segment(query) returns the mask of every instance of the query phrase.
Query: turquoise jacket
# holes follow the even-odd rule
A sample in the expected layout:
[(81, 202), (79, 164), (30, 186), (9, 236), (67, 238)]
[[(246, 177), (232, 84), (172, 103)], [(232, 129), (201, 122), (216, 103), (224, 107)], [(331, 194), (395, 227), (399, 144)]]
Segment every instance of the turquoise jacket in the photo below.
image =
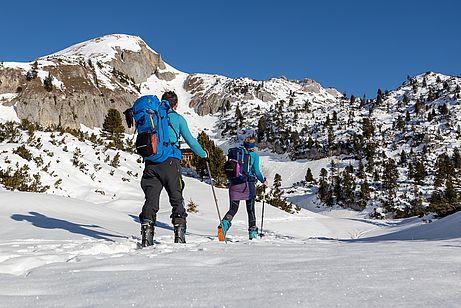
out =
[(183, 116), (174, 111), (168, 113), (168, 115), (171, 126), (169, 128), (169, 137), (171, 143), (177, 145), (174, 148), (173, 157), (181, 160), (182, 154), (178, 146), (178, 139), (182, 136), (187, 144), (189, 145), (193, 152), (202, 158), (206, 158), (206, 153), (196, 139), (191, 134), (186, 121)]
[(254, 176), (262, 183), (266, 182), (265, 181), (264, 177), (263, 177), (259, 168), (259, 155), (255, 152), (250, 152), (252, 151), (249, 152), (250, 158), (250, 176)]

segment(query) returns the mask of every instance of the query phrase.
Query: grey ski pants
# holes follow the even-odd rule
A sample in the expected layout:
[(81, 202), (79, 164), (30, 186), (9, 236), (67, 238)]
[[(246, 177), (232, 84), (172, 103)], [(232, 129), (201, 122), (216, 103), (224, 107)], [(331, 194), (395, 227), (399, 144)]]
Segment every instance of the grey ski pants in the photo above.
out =
[(184, 205), (184, 200), (182, 195), (182, 191), (184, 187), (184, 183), (181, 176), (181, 170), (180, 161), (175, 158), (168, 158), (166, 161), (160, 164), (154, 164), (146, 161), (145, 167), (141, 181), (141, 186), (145, 195), (145, 202), (140, 215), (139, 216), (141, 221), (146, 219), (155, 222), (156, 220), (156, 215), (159, 209), (160, 195), (163, 188), (165, 188), (168, 194), (170, 203), (172, 207), (172, 213), (170, 217), (172, 220), (173, 225), (185, 225), (187, 214)]

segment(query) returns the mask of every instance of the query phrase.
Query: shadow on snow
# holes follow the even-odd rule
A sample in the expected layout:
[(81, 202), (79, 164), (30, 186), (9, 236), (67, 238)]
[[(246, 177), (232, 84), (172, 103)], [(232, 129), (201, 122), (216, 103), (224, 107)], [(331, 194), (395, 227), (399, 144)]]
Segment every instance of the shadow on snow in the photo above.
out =
[(11, 215), (11, 219), (18, 221), (26, 221), (30, 222), (34, 226), (39, 228), (48, 229), (62, 229), (72, 233), (79, 234), (97, 239), (112, 241), (114, 241), (108, 237), (122, 238), (126, 238), (125, 236), (121, 236), (90, 229), (91, 228), (103, 228), (97, 225), (85, 225), (73, 223), (65, 220), (49, 217), (45, 215), (35, 212), (29, 212), (30, 215), (15, 214)]
[[(157, 220), (155, 224), (155, 226), (160, 228), (168, 230), (173, 231), (174, 229), (171, 225), (161, 222)], [(138, 216), (134, 215), (129, 215), (136, 223), (140, 223), (140, 220)]]

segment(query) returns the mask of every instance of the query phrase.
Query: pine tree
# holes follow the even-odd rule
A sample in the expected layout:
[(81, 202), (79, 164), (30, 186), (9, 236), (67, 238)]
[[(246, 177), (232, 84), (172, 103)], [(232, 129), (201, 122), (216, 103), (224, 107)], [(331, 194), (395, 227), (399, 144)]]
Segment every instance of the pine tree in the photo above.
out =
[(407, 156), (405, 151), (403, 150), (402, 149), (400, 156), (400, 161), (399, 163), (403, 165), (407, 163)]
[(285, 200), (282, 196), (282, 192), (281, 187), (282, 180), (281, 175), (277, 173), (274, 178), (274, 183), (270, 198), (267, 201), (267, 203), (272, 205), (273, 206), (281, 209), (289, 213), (295, 213), (292, 209), (292, 205)]
[(121, 137), (123, 132), (124, 132), (124, 128), (122, 122), (122, 118), (119, 111), (115, 109), (111, 108), (106, 116), (103, 123), (103, 132), (107, 139), (109, 139), (113, 141), (116, 148), (121, 149), (123, 145)]
[(353, 94), (350, 99), (350, 103), (353, 104), (355, 103), (356, 99), (356, 98)]
[(239, 105), (237, 105), (235, 114), (235, 118), (238, 124), (239, 128), (242, 128), (243, 124), (243, 122), (244, 118), (242, 113), (239, 107)]
[(334, 142), (335, 138), (332, 125), (330, 124), (328, 127), (328, 131), (327, 140), (329, 149), (333, 149), (334, 147)]
[(274, 198), (276, 198), (280, 199), (282, 194), (281, 187), (282, 179), (280, 174), (276, 173), (274, 178), (274, 182), (272, 194)]
[(390, 158), (385, 162), (384, 166), (383, 179), (383, 187), (387, 193), (388, 197), (388, 200), (392, 202), (391, 200), (396, 196), (396, 192), (398, 185), (397, 186), (398, 174), (398, 170), (394, 160)]
[(435, 212), (438, 216), (443, 217), (451, 214), (457, 211), (461, 210), (461, 202), (453, 186), (451, 179), (446, 181), (446, 189), (442, 192), (438, 190), (434, 191), (431, 197), (430, 205), (428, 209), (430, 211)]
[(407, 109), (405, 117), (405, 121), (408, 122), (412, 119), (411, 118), (409, 111)]
[(321, 202), (322, 201), (323, 203), (327, 203), (327, 200), (329, 200), (330, 193), (328, 192), (330, 191), (328, 181), (327, 182), (328, 173), (326, 169), (324, 168), (322, 168), (320, 172), (319, 187), (318, 192), (318, 196)]
[(405, 94), (404, 94), (403, 98), (403, 102), (406, 104), (408, 104), (410, 101), (409, 97)]
[(415, 104), (415, 111), (416, 115), (419, 115), (423, 107), (423, 105), (419, 99), (418, 99)]
[(376, 150), (376, 145), (372, 143), (367, 143), (365, 147), (365, 155), (367, 159), (367, 169), (366, 167), (367, 172), (372, 173), (374, 169)]
[[(199, 143), (203, 149), (207, 150), (209, 155), (208, 159), (210, 166), (210, 170), (212, 174), (217, 186), (223, 187), (227, 182), (227, 178), (224, 171), (224, 165), (226, 158), (222, 150), (218, 147), (215, 144), (209, 137), (206, 133), (202, 131), (198, 136), (197, 139)], [(191, 165), (195, 167), (200, 176), (203, 178), (207, 173), (206, 161), (198, 156), (194, 153), (191, 160)]]
[(308, 168), (305, 176), (305, 180), (307, 183), (311, 183), (315, 181), (311, 170), (312, 169)]
[(459, 150), (460, 149), (456, 147), (454, 150), (452, 158), (453, 164), (455, 169), (461, 169), (461, 155)]
[(422, 185), (425, 177), (426, 175), (425, 167), (423, 157), (419, 158), (421, 159), (415, 159), (414, 164), (413, 162), (414, 168), (414, 178), (416, 182), (418, 185)]
[(338, 119), (337, 111), (335, 110), (334, 109), (332, 119), (333, 123), (337, 123)]
[(458, 198), (457, 193), (455, 190), (451, 179), (448, 179), (446, 182), (446, 187), (444, 192), (444, 196), (450, 203), (454, 204), (459, 202)]
[(51, 73), (50, 71), (47, 77), (45, 77), (44, 82), (44, 86), (45, 90), (48, 90), (46, 91), (51, 92), (53, 89), (53, 83), (52, 85), (53, 77), (51, 74)]
[(433, 120), (434, 116), (432, 112), (428, 112), (427, 114), (427, 118), (428, 122), (431, 122)]
[(363, 118), (362, 123), (363, 136), (367, 139), (371, 138), (374, 134), (374, 128), (373, 124), (370, 119), (371, 118)]
[(258, 123), (258, 127), (257, 138), (258, 143), (262, 142), (264, 139), (266, 132), (266, 128), (267, 122), (266, 124), (266, 119), (263, 115), (259, 120)]
[(313, 139), (309, 136), (307, 144), (307, 147), (310, 149), (313, 147), (314, 143)]
[(360, 179), (364, 179), (365, 177), (365, 170), (362, 160), (361, 161), (360, 159), (359, 164), (357, 172), (357, 177)]
[(400, 114), (397, 118), (397, 122), (396, 123), (395, 128), (403, 132), (404, 132), (406, 125), (406, 124), (402, 116)]
[(445, 184), (446, 180), (450, 179), (453, 175), (453, 166), (451, 161), (447, 154), (443, 153), (438, 157), (435, 168), (436, 168), (435, 176), (434, 181), (434, 187), (438, 188), (443, 186)]
[(377, 106), (381, 106), (383, 102), (383, 97), (382, 90), (380, 89), (378, 89), (377, 93), (376, 104)]
[(355, 183), (351, 173), (350, 168), (346, 168), (342, 174), (341, 185), (342, 192), (341, 196), (341, 200), (343, 203), (343, 207), (356, 209), (355, 208), (355, 199), (354, 197)]
[(365, 209), (370, 198), (370, 189), (366, 178), (360, 186), (360, 192), (359, 199), (357, 202), (358, 209), (361, 210)]
[(112, 167), (117, 168), (120, 166), (120, 154), (121, 153), (117, 152), (110, 164)]
[(417, 185), (413, 185), (412, 189), (412, 193), (414, 197), (412, 201), (410, 202), (411, 206), (411, 209), (407, 216), (422, 216), (424, 215), (423, 198), (421, 193), (420, 193)]

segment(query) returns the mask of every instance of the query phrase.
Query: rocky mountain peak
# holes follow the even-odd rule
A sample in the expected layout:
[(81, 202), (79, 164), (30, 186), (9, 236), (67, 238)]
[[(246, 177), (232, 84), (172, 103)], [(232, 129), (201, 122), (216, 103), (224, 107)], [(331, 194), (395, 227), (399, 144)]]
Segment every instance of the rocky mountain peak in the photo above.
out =
[(152, 78), (159, 82), (173, 81), (180, 72), (165, 63), (159, 54), (153, 50), (139, 37), (119, 34), (111, 34), (74, 45), (53, 54), (39, 58), (31, 63), (4, 63), (0, 68), (0, 95), (9, 98), (2, 104), (15, 106), (17, 114), (20, 119), (27, 119), (45, 126), (56, 125), (78, 128), (83, 124), (89, 127), (101, 127), (108, 109), (113, 107), (123, 112), (141, 93), (141, 84)]

